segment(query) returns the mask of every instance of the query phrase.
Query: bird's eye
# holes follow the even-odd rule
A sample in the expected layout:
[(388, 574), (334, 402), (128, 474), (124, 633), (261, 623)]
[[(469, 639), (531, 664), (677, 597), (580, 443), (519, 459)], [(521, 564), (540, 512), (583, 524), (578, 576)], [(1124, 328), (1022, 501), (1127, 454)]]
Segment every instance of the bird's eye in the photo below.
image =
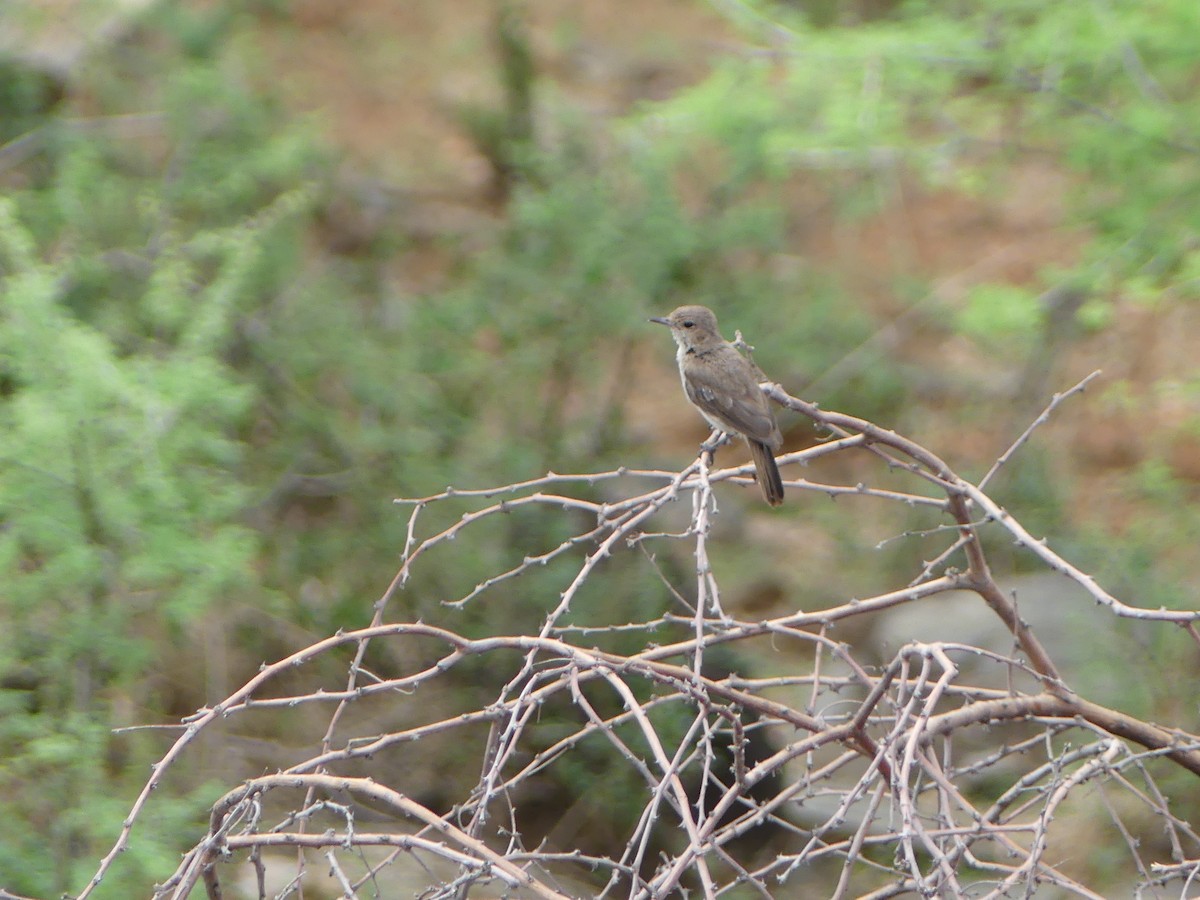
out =
[(681, 324), (686, 328), (690, 328), (694, 327), (694, 322), (690, 320), (686, 320)]

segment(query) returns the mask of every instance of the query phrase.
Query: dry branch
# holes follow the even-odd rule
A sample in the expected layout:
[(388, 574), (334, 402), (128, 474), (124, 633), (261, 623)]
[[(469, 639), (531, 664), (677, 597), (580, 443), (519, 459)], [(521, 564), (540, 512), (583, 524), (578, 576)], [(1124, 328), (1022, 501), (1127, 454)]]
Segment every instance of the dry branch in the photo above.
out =
[[(1128, 854), (1128, 880), (1162, 896), (1186, 896), (1199, 877), (1200, 838), (1186, 818), (1191, 809), (1157, 786), (1166, 775), (1200, 776), (1200, 737), (1147, 721), (1080, 695), (991, 572), (980, 531), (1001, 528), (1030, 558), (1080, 584), (1096, 602), (1093, 614), (1127, 617), (1149, 627), (1197, 621), (1200, 610), (1148, 610), (1118, 599), (1024, 528), (983, 489), (1065, 399), (1082, 391), (1092, 376), (1057, 397), (976, 485), (917, 442), (861, 419), (821, 409), (765, 384), (766, 395), (832, 434), (830, 441), (779, 457), (785, 472), (843, 454), (866, 454), (913, 479), (909, 491), (793, 479), (788, 488), (877, 504), (898, 504), (944, 517), (925, 537), (945, 537), (945, 548), (903, 585), (871, 596), (749, 621), (727, 609), (709, 553), (718, 491), (748, 483), (749, 467), (714, 468), (706, 452), (680, 472), (630, 469), (545, 477), (485, 490), (453, 489), (402, 503), (411, 505), (401, 567), (365, 627), (330, 636), (268, 666), (227, 698), (189, 718), (138, 797), (118, 841), (81, 897), (89, 896), (127, 844), (152, 793), (199, 737), (223, 721), (238, 722), (267, 710), (329, 708), (315, 752), (277, 773), (243, 780), (214, 803), (209, 829), (154, 896), (183, 897), (202, 879), (213, 898), (238, 868), (289, 869), (290, 890), (311, 878), (304, 854), (319, 854), (342, 896), (378, 887), (393, 869), (419, 872), (424, 897), (465, 897), (472, 886), (492, 881), (515, 896), (718, 897), (746, 887), (764, 898), (780, 889), (815, 896), (1032, 896), (1040, 885), (1054, 885), (1063, 896), (1099, 897), (1106, 888), (1055, 823), (1088, 806), (1093, 785), (1102, 785), (1107, 819)], [(574, 530), (546, 546), (521, 546), (518, 561), (497, 567), (459, 595), (441, 596), (446, 622), (389, 621), (393, 601), (435, 557), (470, 540), (479, 524), (519, 511), (566, 522)], [(829, 629), (962, 588), (974, 592), (1013, 639), (1014, 655), (960, 643), (910, 640), (880, 667), (868, 650), (831, 639)], [(519, 580), (534, 573), (562, 576), (553, 592), (533, 595), (545, 617), (530, 633), (465, 635), (449, 623), (489, 602), (512, 602)], [(629, 566), (644, 575), (642, 591), (680, 606), (637, 621), (605, 622), (575, 612), (583, 592)], [(595, 766), (629, 793), (605, 807), (607, 841), (584, 827), (559, 844), (584, 797), (558, 797), (558, 817), (534, 816), (535, 800)], [(414, 748), (472, 759), (477, 779), (464, 778), (436, 808), (418, 798), (428, 786), (378, 761)], [(423, 699), (437, 685), (466, 686), (478, 671), (489, 672), (490, 700), (452, 714)], [(372, 704), (405, 711), (403, 725), (372, 733), (360, 725)], [(772, 676), (754, 666), (765, 642), (788, 648), (790, 671)], [(344, 647), (354, 654), (341, 684), (322, 684), (319, 664)], [(658, 514), (682, 499), (691, 504), (690, 524), (680, 532), (662, 530)], [(694, 571), (683, 580), (656, 558), (689, 543)], [(472, 506), (449, 524), (421, 528), (431, 514), (450, 502)], [(369, 647), (392, 648), (390, 670), (365, 671)], [(1003, 674), (1006, 688), (975, 680), (987, 670)], [(369, 831), (358, 826), (367, 809), (376, 818)]]

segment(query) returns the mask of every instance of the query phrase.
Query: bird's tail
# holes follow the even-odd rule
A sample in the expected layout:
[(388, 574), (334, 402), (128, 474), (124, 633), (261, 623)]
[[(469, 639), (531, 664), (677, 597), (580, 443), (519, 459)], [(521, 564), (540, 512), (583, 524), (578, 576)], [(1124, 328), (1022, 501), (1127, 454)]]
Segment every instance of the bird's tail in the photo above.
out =
[(749, 445), (756, 470), (756, 476), (766, 502), (773, 507), (781, 505), (784, 499), (784, 490), (780, 473), (771, 450), (767, 445), (755, 440), (748, 440)]

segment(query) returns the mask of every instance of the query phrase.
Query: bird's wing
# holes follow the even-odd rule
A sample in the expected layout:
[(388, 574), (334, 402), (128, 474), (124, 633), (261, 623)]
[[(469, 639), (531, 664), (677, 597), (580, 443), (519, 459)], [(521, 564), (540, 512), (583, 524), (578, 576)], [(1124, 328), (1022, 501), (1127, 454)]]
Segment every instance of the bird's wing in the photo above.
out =
[(707, 416), (726, 430), (738, 433), (761, 442), (775, 450), (781, 445), (782, 440), (767, 400), (759, 388), (751, 366), (733, 347), (726, 347), (718, 351), (720, 358), (709, 358), (710, 365), (691, 365), (686, 368), (684, 383), (688, 398)]

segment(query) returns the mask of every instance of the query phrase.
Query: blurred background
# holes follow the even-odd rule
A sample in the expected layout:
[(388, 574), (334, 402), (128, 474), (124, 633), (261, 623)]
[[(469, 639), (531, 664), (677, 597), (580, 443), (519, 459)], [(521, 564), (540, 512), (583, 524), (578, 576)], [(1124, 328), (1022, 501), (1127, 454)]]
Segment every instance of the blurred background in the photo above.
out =
[[(1044, 425), (991, 485), (996, 499), (1119, 597), (1142, 606), (1196, 607), (1200, 467), (1200, 60), (1200, 7), (1193, 0), (1093, 3), (685, 0), (362, 0), (348, 5), (316, 0), (6, 0), (0, 21), (0, 888), (42, 896), (81, 890), (170, 737), (112, 728), (171, 721), (224, 697), (260, 667), (339, 628), (360, 627), (397, 569), (408, 518), (391, 500), (569, 472), (687, 465), (707, 430), (681, 397), (669, 337), (644, 320), (686, 302), (714, 307), (728, 338), (740, 329), (763, 368), (793, 394), (904, 432), (977, 479), (1052, 399), (1096, 368), (1104, 375)], [(711, 551), (729, 606), (764, 616), (904, 584), (942, 545), (900, 533), (931, 524), (902, 511), (797, 494), (777, 513), (728, 486)], [(169, 870), (205, 825), (212, 778), (273, 771), (310, 740), (300, 714), (210, 740), (164, 788), (103, 896), (129, 896)], [(551, 547), (572, 531), (535, 514), (516, 514), (419, 576), (389, 613), (482, 634), (538, 627), (555, 571), (453, 613), (440, 606), (534, 547)], [(1123, 629), (1118, 664), (1087, 629), (1066, 625), (1046, 643), (1080, 659), (1074, 675), (1100, 692), (1091, 699), (1194, 730), (1196, 657), (1175, 628)], [(578, 613), (591, 623), (634, 621), (662, 610), (668, 596), (634, 567), (609, 575), (603, 601)], [(422, 780), (456, 797), (478, 766), (443, 754)], [(842, 463), (796, 476), (890, 486), (873, 467)], [(445, 703), (476, 709), (489, 695), (483, 673)], [(817, 440), (808, 423), (781, 416), (789, 450)], [(999, 543), (992, 556), (1019, 580), (1032, 565)], [(560, 791), (582, 795), (596, 776), (583, 767)]]

